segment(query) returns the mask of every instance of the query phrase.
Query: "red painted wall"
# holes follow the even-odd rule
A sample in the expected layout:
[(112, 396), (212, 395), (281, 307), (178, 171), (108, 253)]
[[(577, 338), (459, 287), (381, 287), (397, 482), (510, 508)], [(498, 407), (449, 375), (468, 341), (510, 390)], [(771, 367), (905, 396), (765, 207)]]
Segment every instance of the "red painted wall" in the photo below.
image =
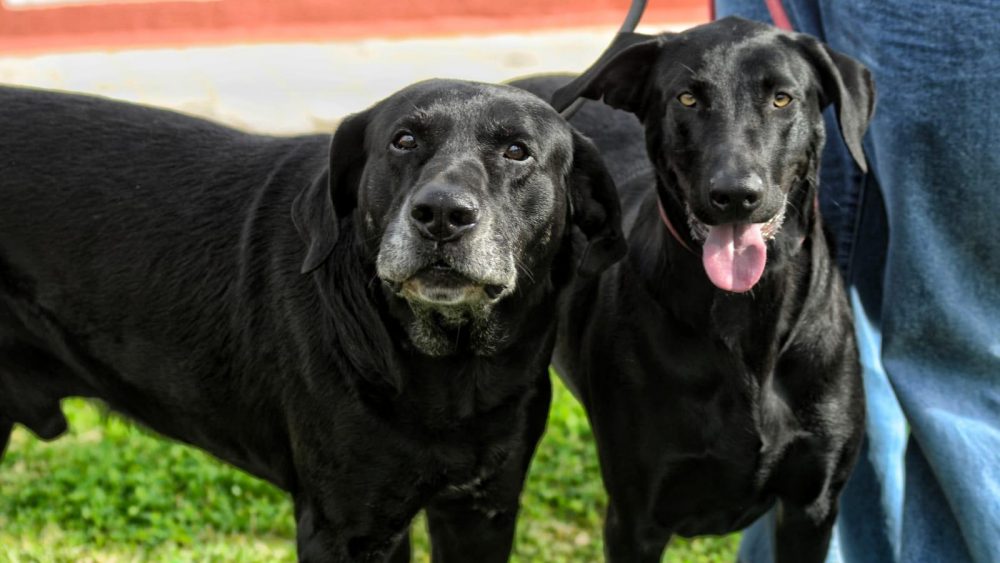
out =
[[(510, 31), (596, 25), (617, 25), (627, 11), (630, 0), (405, 0), (123, 0), (0, 0), (0, 53), (134, 46), (175, 46), (181, 44), (268, 41), (331, 40), (365, 36), (413, 36)], [(649, 0), (643, 21), (653, 23), (698, 23), (709, 20), (708, 0)]]

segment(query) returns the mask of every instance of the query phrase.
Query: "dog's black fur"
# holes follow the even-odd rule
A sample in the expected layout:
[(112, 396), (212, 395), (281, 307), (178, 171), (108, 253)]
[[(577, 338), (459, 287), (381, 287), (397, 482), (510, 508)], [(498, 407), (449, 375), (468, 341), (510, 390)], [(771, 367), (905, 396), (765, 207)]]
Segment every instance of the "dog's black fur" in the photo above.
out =
[[(776, 548), (779, 562), (821, 561), (825, 556), (840, 492), (853, 466), (863, 429), (864, 400), (850, 310), (814, 207), (819, 160), (824, 137), (821, 109), (834, 103), (845, 140), (860, 165), (865, 166), (860, 142), (873, 108), (873, 87), (867, 69), (810, 38), (733, 17), (678, 33), (655, 37), (623, 33), (597, 62), (579, 78), (538, 77), (516, 83), (564, 107), (579, 95), (611, 105), (587, 102), (571, 122), (597, 142), (621, 192), (628, 256), (596, 279), (577, 278), (560, 307), (560, 328), (555, 357), (556, 368), (584, 404), (596, 435), (604, 480), (611, 499), (605, 529), (608, 561), (658, 561), (671, 535), (721, 534), (743, 528), (774, 505), (778, 506)], [(709, 280), (701, 255), (704, 233), (717, 224), (770, 222), (779, 228), (766, 244), (767, 260), (761, 278), (746, 292), (723, 291)], [(738, 209), (712, 203), (720, 187), (747, 200)], [(673, 238), (658, 214), (658, 199), (690, 251)], [(695, 103), (689, 108), (678, 97), (687, 91)]]
[(514, 87), (434, 80), (407, 88), (344, 122), (333, 136), (281, 138), (250, 135), (174, 113), (91, 97), (0, 87), (0, 442), (5, 448), (14, 423), (22, 423), (43, 439), (53, 439), (67, 427), (58, 402), (68, 396), (94, 397), (167, 436), (192, 444), (292, 493), (296, 507), (299, 557), (305, 561), (401, 561), (409, 559), (408, 524), (418, 509), (427, 508), (435, 561), (505, 561), (509, 555), (523, 476), (544, 425), (550, 396), (547, 369), (555, 336), (555, 294), (574, 268), (568, 242), (572, 224), (592, 242), (581, 268), (596, 272), (625, 253), (615, 189), (594, 145), (575, 132), (545, 102)]

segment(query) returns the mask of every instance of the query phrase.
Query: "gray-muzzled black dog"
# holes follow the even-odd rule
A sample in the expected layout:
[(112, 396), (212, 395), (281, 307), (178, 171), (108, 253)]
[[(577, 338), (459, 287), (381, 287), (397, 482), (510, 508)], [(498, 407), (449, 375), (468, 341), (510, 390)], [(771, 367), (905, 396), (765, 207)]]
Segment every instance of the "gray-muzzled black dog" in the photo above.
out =
[[(543, 101), (517, 88), (453, 81), (430, 81), (411, 86), (343, 122), (334, 135), (278, 138), (252, 135), (179, 114), (92, 97), (18, 88), (0, 88), (0, 440), (5, 449), (15, 422), (47, 440), (67, 428), (59, 400), (71, 396), (91, 397), (169, 437), (187, 442), (290, 492), (295, 502), (299, 558), (304, 561), (404, 561), (409, 558), (408, 525), (419, 509), (427, 508), (435, 561), (505, 561), (509, 555), (525, 470), (544, 426), (550, 397), (547, 369), (555, 336), (555, 296), (573, 270), (599, 271), (624, 253), (616, 191), (596, 149)], [(572, 229), (592, 243), (581, 263), (574, 262), (568, 241)]]
[(585, 406), (596, 436), (609, 505), (605, 528), (606, 553), (610, 562), (658, 562), (671, 535), (721, 534), (742, 529), (775, 505), (777, 509), (776, 555), (782, 563), (824, 560), (841, 491), (853, 467), (864, 428), (864, 399), (850, 309), (816, 210), (818, 168), (825, 135), (821, 110), (835, 105), (843, 138), (860, 167), (866, 165), (860, 143), (873, 110), (874, 88), (867, 68), (811, 38), (741, 19), (728, 18), (673, 35), (621, 34), (600, 59), (577, 79), (539, 77), (518, 83), (563, 108), (579, 96), (606, 102), (587, 102), (571, 122), (596, 141), (621, 192), (628, 256), (597, 278), (577, 278), (560, 307), (560, 329), (555, 358), (556, 368)]

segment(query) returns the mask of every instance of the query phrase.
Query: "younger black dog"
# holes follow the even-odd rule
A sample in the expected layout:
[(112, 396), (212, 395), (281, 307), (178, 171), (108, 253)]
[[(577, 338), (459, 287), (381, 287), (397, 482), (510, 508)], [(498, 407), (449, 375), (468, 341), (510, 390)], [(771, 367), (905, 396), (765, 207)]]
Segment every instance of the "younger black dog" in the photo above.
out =
[(570, 269), (568, 235), (574, 223), (592, 244), (580, 268), (596, 272), (624, 253), (616, 191), (597, 151), (543, 101), (514, 87), (434, 80), (409, 87), (344, 122), (333, 136), (280, 138), (250, 135), (178, 114), (90, 97), (0, 87), (0, 445), (6, 446), (13, 424), (22, 423), (43, 439), (53, 439), (67, 427), (58, 402), (69, 395), (94, 397), (165, 435), (195, 445), (290, 492), (294, 499), (301, 561), (405, 561), (410, 557), (406, 529), (417, 510), (427, 508), (435, 561), (505, 561), (510, 551), (523, 476), (544, 425), (550, 396), (547, 369), (555, 336), (555, 296)]
[(743, 528), (777, 503), (777, 552), (780, 562), (823, 561), (837, 510), (838, 496), (853, 466), (863, 427), (864, 401), (850, 311), (815, 209), (818, 163), (825, 136), (820, 110), (834, 103), (844, 138), (858, 164), (865, 165), (860, 143), (873, 109), (873, 86), (866, 68), (810, 38), (733, 17), (682, 32), (654, 37), (623, 33), (597, 63), (573, 81), (550, 77), (525, 80), (520, 85), (545, 97), (553, 95), (558, 110), (580, 96), (604, 101), (622, 112), (589, 101), (571, 122), (595, 139), (619, 186), (628, 241), (628, 256), (597, 279), (578, 279), (562, 304), (555, 365), (587, 409), (596, 437), (610, 504), (605, 527), (607, 559), (620, 562), (658, 561), (671, 535), (721, 534)]

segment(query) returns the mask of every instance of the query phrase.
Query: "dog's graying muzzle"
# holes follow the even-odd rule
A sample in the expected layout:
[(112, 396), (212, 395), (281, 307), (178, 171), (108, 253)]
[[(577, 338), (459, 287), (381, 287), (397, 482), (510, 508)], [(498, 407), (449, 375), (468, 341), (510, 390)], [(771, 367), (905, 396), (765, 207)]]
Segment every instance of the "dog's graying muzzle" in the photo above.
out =
[(411, 223), (424, 238), (438, 242), (448, 242), (457, 240), (470, 231), (477, 225), (479, 218), (479, 205), (474, 196), (461, 188), (448, 183), (430, 183), (421, 187), (411, 199), (409, 216)]

